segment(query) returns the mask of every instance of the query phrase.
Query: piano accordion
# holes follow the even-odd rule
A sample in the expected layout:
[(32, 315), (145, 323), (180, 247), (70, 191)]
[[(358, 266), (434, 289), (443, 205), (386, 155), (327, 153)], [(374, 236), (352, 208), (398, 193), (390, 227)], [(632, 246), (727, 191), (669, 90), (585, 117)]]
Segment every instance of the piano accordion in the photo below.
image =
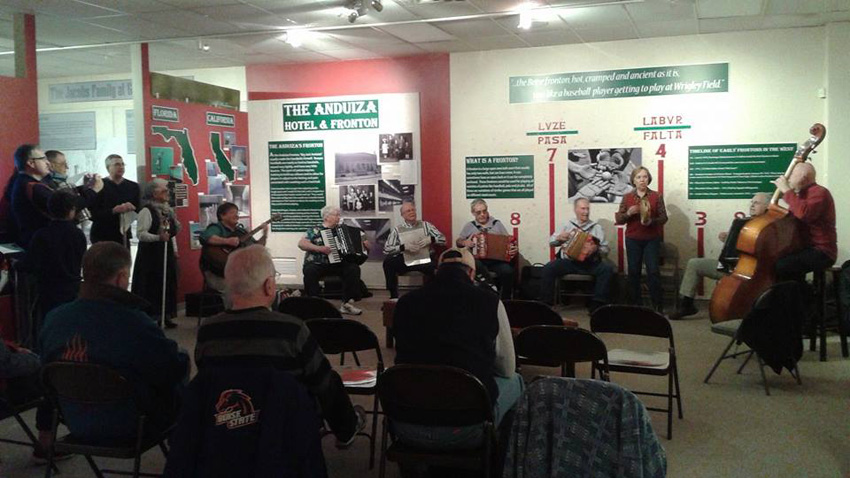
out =
[(470, 236), (473, 243), (471, 250), (472, 255), (477, 259), (491, 259), (506, 262), (510, 262), (512, 258), (511, 250), (516, 242), (513, 236), (508, 235), (491, 234), (484, 232)]
[(594, 243), (594, 237), (588, 232), (576, 229), (571, 237), (563, 244), (561, 249), (563, 257), (578, 262), (584, 262), (592, 253), (592, 247)]
[(361, 236), (362, 229), (344, 224), (342, 224), (334, 228), (327, 228), (320, 231), (323, 242), (326, 246), (330, 247), (331, 251), (328, 257), (331, 264), (339, 263), (344, 261), (349, 262), (353, 262), (359, 265), (364, 263), (368, 257), (368, 253), (364, 251)]

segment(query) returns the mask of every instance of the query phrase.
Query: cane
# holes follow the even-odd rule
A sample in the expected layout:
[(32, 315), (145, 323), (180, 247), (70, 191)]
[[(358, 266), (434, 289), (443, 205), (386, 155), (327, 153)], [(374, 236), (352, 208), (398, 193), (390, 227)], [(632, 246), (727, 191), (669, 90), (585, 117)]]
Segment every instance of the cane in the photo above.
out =
[[(162, 298), (161, 309), (161, 317), (160, 324), (161, 328), (165, 328), (166, 300), (167, 283), (168, 275), (167, 271), (168, 253), (168, 246), (171, 239), (170, 237), (164, 242), (163, 265)], [(170, 219), (163, 217), (161, 232), (168, 233), (170, 228)]]

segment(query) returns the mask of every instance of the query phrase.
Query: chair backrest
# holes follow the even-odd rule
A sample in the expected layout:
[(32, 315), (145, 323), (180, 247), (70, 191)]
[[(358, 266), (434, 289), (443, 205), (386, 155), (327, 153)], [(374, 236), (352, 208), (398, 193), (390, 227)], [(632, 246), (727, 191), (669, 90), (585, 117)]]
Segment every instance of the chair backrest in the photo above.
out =
[(644, 307), (628, 305), (608, 305), (598, 308), (591, 316), (591, 330), (595, 333), (612, 333), (645, 336), (663, 338), (668, 338), (672, 346), (673, 340), (672, 328), (668, 319), (654, 310)]
[(89, 363), (67, 362), (53, 362), (45, 366), (42, 371), (42, 381), (48, 393), (54, 397), (68, 400), (82, 404), (105, 404), (130, 401), (136, 396), (133, 386), (115, 370), (103, 365)]
[(536, 362), (574, 363), (579, 362), (603, 362), (607, 368), (607, 350), (604, 342), (591, 332), (581, 328), (547, 325), (539, 325), (524, 328), (515, 339), (515, 347), (517, 355)]
[[(478, 378), (464, 370), (449, 366), (404, 364), (391, 367), (378, 377), (377, 392), (383, 411), (390, 419), (412, 424), (436, 426), (464, 426), (493, 421), (493, 410), (487, 389)], [(451, 391), (450, 398), (446, 393), (447, 389)]]
[(548, 306), (541, 302), (533, 300), (507, 300), (503, 301), (511, 328), (517, 328), (521, 329), (535, 325), (563, 325), (563, 321), (559, 314), (554, 311)]
[(288, 297), (280, 302), (278, 309), (279, 312), (292, 315), (306, 321), (307, 320), (318, 318), (343, 318), (338, 309), (332, 304), (324, 299), (316, 297)]
[(383, 361), (379, 341), (374, 332), (366, 325), (350, 319), (324, 318), (316, 318), (305, 322), (311, 333), (325, 354), (340, 354), (346, 352), (353, 352), (369, 350), (375, 350), (378, 359), (379, 369), (383, 369)]

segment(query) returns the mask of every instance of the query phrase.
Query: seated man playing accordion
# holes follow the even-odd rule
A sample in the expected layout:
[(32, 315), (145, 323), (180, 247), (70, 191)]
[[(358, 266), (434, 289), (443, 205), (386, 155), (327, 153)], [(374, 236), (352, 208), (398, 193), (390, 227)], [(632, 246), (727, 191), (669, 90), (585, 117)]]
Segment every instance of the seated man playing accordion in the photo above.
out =
[(610, 249), (602, 228), (597, 222), (590, 220), (590, 202), (584, 198), (577, 198), (574, 203), (576, 218), (568, 222), (559, 232), (552, 235), (549, 242), (550, 246), (560, 248), (555, 259), (544, 267), (539, 300), (551, 305), (555, 302), (555, 284), (560, 277), (567, 274), (587, 274), (595, 277), (594, 296), (588, 306), (591, 313), (597, 308), (609, 302), (609, 285), (614, 272), (612, 265), (602, 260)]
[[(474, 257), (480, 245), (476, 243), (484, 235), (511, 236), (506, 228), (499, 220), (492, 217), (489, 213), (487, 203), (482, 199), (475, 199), (471, 204), (471, 212), (474, 216), (474, 220), (465, 224), (455, 242), (457, 248), (468, 248), (473, 251)], [(514, 269), (511, 262), (518, 252), (516, 242), (512, 239), (507, 242), (507, 247), (504, 254), (499, 259), (476, 257), (476, 275), (489, 280), (488, 276), (490, 272), (494, 273), (501, 290), (501, 299), (506, 300), (511, 299), (514, 286)]]

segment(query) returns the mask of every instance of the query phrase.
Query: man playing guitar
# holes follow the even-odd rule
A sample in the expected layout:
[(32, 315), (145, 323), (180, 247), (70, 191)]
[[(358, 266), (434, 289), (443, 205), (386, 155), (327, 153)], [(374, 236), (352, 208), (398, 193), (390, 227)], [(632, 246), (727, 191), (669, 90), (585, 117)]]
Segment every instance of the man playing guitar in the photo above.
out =
[[(214, 246), (224, 246), (234, 248), (255, 244), (266, 245), (269, 229), (268, 223), (263, 229), (262, 237), (257, 241), (252, 238), (244, 241), (240, 238), (247, 233), (239, 222), (239, 209), (234, 203), (224, 202), (215, 210), (218, 222), (210, 224), (200, 235), (200, 241), (203, 247)], [(224, 292), (223, 266), (220, 271), (218, 265), (208, 263), (202, 253), (201, 266), (207, 285), (217, 291)]]

